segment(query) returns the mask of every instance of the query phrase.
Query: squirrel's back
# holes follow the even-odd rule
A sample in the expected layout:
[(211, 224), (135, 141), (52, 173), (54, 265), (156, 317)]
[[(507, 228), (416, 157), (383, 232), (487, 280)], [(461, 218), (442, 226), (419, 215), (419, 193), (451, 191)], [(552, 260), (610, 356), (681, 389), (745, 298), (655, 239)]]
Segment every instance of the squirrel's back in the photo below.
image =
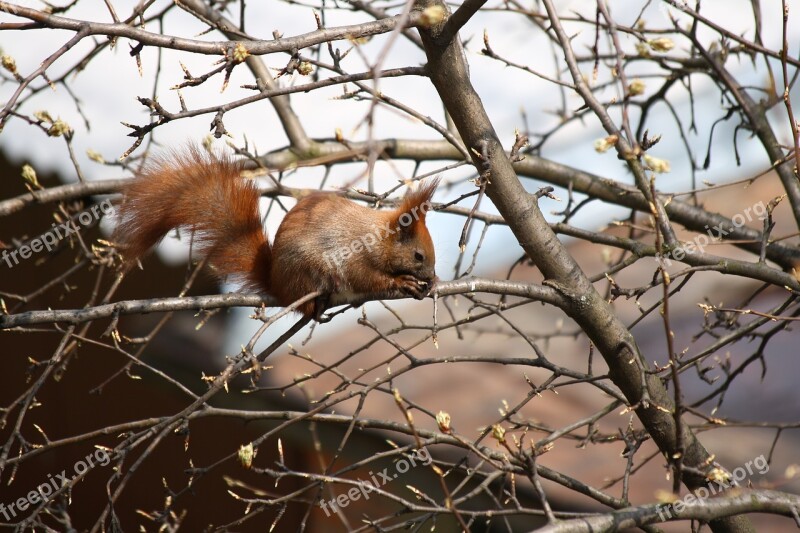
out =
[[(366, 268), (377, 269), (378, 265), (371, 265), (368, 260), (376, 251), (362, 248), (361, 253), (351, 253), (354, 239), (357, 243), (360, 237), (376, 233), (377, 221), (384, 213), (354, 203), (334, 193), (320, 192), (301, 198), (292, 210), (287, 213), (276, 234), (273, 246), (272, 284), (277, 297), (291, 301), (317, 289), (326, 292), (356, 292), (353, 281), (363, 279), (368, 273), (360, 271)], [(275, 280), (283, 280), (279, 285)]]

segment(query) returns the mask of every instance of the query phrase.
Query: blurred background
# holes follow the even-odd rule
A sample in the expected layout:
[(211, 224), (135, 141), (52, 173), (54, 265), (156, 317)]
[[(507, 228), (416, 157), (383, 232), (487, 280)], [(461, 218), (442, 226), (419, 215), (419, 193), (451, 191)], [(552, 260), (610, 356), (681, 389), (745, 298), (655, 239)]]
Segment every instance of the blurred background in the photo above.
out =
[[(32, 165), (43, 187), (76, 182), (78, 170), (86, 180), (129, 177), (143, 148), (133, 152), (130, 169), (118, 161), (134, 141), (124, 123), (144, 125), (151, 119), (136, 97), (154, 97), (171, 111), (181, 109), (176, 85), (183, 81), (182, 65), (196, 76), (214, 68), (215, 57), (147, 47), (141, 51), (141, 72), (130, 50), (135, 43), (121, 38), (79, 69), (74, 68), (94, 46), (85, 40), (64, 54), (47, 71), (51, 80), (77, 69), (53, 89), (38, 79), (22, 110), (28, 114), (43, 111), (68, 123), (74, 132), (70, 145), (13, 117), (0, 132), (0, 201), (26, 193), (21, 166)], [(563, 120), (583, 103), (572, 91), (481, 54), (486, 42), (507, 60), (555, 78), (564, 62), (546, 34), (528, 19), (491, 2), (461, 30), (473, 82), (504, 145), (511, 147), (517, 130), (528, 135), (539, 156), (624, 183), (634, 181), (614, 152), (598, 153), (593, 145), (606, 134), (594, 118)], [(724, 395), (724, 405), (703, 399), (758, 350), (758, 338), (717, 354), (706, 375), (719, 380), (712, 384), (690, 371), (683, 380), (684, 394), (707, 418), (696, 420), (701, 441), (730, 469), (765, 454), (776, 468), (749, 481), (758, 486), (798, 492), (800, 485), (787, 471), (797, 465), (799, 396), (795, 382), (797, 335), (789, 329), (776, 331), (761, 365), (752, 365)], [(277, 487), (230, 460), (208, 475), (201, 470), (276, 427), (281, 422), (208, 416), (194, 420), (157, 448), (117, 505), (121, 525), (150, 529), (160, 512), (188, 512), (182, 527), (191, 532), (236, 521), (247, 504), (229, 494), (286, 494), (300, 484), (291, 479)], [(43, 388), (27, 422), (48, 429), (40, 438), (54, 441), (101, 428), (178, 412), (188, 401), (178, 388), (148, 369), (116, 375), (129, 358), (95, 343), (110, 325), (108, 320), (93, 324), (73, 346), (59, 378)], [(290, 348), (272, 356), (255, 393), (233, 391), (216, 399), (220, 407), (272, 411), (306, 411), (340, 381), (332, 372), (307, 379), (317, 368), (304, 354), (356, 374), (364, 367), (364, 383), (405, 362), (372, 368), (396, 352), (390, 344), (379, 343), (350, 357), (349, 350), (369, 343), (375, 332), (356, 323), (364, 312), (381, 332), (398, 326), (397, 312), (412, 323), (430, 324), (432, 302), (370, 303), (293, 338)], [(659, 191), (680, 192), (754, 177), (772, 165), (757, 139), (726, 117), (729, 108), (713, 80), (698, 76), (690, 91), (679, 85), (670, 90), (669, 105), (655, 105), (649, 119), (663, 140), (648, 153), (669, 162), (671, 171), (656, 178)], [(400, 376), (394, 384), (423, 410), (418, 424), (435, 431), (433, 412), (447, 410), (457, 430), (474, 436), (517, 402), (548, 377), (541, 369), (479, 363), (434, 366)], [(197, 393), (205, 389), (200, 377), (218, 374), (262, 324), (249, 318), (252, 308), (208, 313), (175, 312), (141, 354), (142, 360)], [(342, 85), (291, 95), (292, 104), (310, 137), (361, 141), (386, 138), (441, 139), (437, 132), (418, 121), (378, 105), (368, 125), (370, 103), (343, 97)], [(462, 253), (458, 247), (464, 219), (441, 213), (429, 216), (441, 279), (454, 279), (461, 253), (475, 276), (503, 279), (523, 253), (507, 226), (489, 226), (483, 239), (474, 231)], [(710, 273), (670, 300), (676, 346), (694, 353), (715, 342), (697, 302), (706, 299), (716, 306), (746, 300), (760, 283)], [(323, 13), (326, 27), (370, 21), (366, 13), (298, 2), (247, 2), (247, 32), (259, 38), (297, 35), (317, 29), (314, 11)], [(566, 439), (541, 458), (547, 466), (618, 494), (626, 464), (623, 443), (598, 444)], [(552, 308), (530, 303), (505, 314), (561, 365), (586, 370), (589, 344), (570, 320)], [(0, 405), (8, 406), (25, 391), (39, 361), (46, 361), (62, 338), (55, 331), (0, 332)], [(425, 356), (453, 355), (531, 357), (529, 344), (499, 319), (492, 318), (465, 332), (451, 328), (417, 348)], [(192, 273), (187, 242), (168, 237), (141, 270), (125, 278), (115, 300), (175, 296)], [(287, 146), (287, 138), (269, 102), (263, 101), (225, 113), (226, 138), (208, 141), (222, 151), (228, 142), (261, 155)], [(523, 407), (517, 416), (543, 428), (560, 428), (608, 406), (612, 399), (591, 386), (546, 392)], [(303, 422), (281, 433), (285, 461), (299, 471), (313, 471), (322, 457), (330, 462), (348, 427)], [(93, 450), (87, 443), (65, 443), (24, 464), (0, 485), (0, 502), (10, 502)], [(74, 32), (0, 30), (0, 46), (24, 76), (65, 43)], [(385, 35), (360, 42), (341, 64), (350, 72), (368, 71), (385, 52), (382, 69), (425, 64), (424, 53), (402, 37), (387, 49)], [(0, 271), (0, 293), (31, 294), (75, 263), (69, 250)], [(763, 179), (699, 195), (704, 208), (730, 216), (782, 194), (778, 178), (771, 172)], [(330, 189), (367, 186), (367, 165), (359, 162), (324, 168), (298, 168), (280, 175), (288, 186)], [(426, 77), (380, 79), (380, 91), (445, 124), (440, 100)], [(97, 277), (91, 268), (59, 281), (58, 287), (21, 304), (17, 310), (83, 307)], [(636, 455), (642, 463), (631, 480), (630, 499), (635, 504), (650, 502), (671, 484), (665, 477), (664, 459), (649, 440)], [(223, 93), (221, 79), (180, 91), (190, 109), (211, 106), (248, 96), (252, 75), (243, 67), (235, 69)], [(77, 485), (71, 507), (75, 530), (90, 529), (105, 501), (107, 471)], [(212, 114), (161, 125), (148, 140), (154, 151), (208, 138)], [(52, 222), (51, 205), (34, 206), (0, 219), (0, 243), (46, 232)], [(641, 15), (649, 27), (669, 28), (671, 16), (686, 24), (686, 18), (664, 2), (608, 2), (619, 24), (630, 24)], [(750, 1), (703, 4), (703, 15), (735, 34), (755, 39)], [(374, 165), (374, 190), (383, 191), (412, 176), (443, 168), (443, 161), (415, 163), (398, 159)], [(628, 217), (630, 210), (594, 202), (569, 220), (573, 226), (625, 236), (615, 222)], [(222, 39), (196, 18), (176, 8), (150, 31), (208, 40)], [(653, 316), (632, 330), (650, 364), (666, 365), (663, 324)], [(390, 393), (360, 405), (357, 396), (338, 405), (335, 411), (403, 423)], [(350, 464), (386, 449), (390, 433), (357, 430), (339, 461)], [(289, 505), (278, 529), (292, 531), (305, 520), (311, 531), (349, 530), (354, 526)], [(561, 237), (590, 277), (607, 269), (607, 247)], [(771, 75), (762, 59), (751, 61), (738, 54), (726, 64), (743, 86), (765, 87)], [(465, 166), (442, 172), (444, 183), (434, 199), (445, 203), (473, 189), (474, 169)], [(545, 489), (555, 509), (599, 511), (597, 503), (545, 480)], [(782, 14), (779, 2), (762, 5), (763, 47), (780, 50)], [(117, 326), (130, 338), (151, 333), (162, 319), (161, 315), (121, 317)], [(645, 259), (615, 278), (621, 286), (648, 284), (657, 264)], [(581, 21), (564, 21), (577, 53), (590, 54), (595, 37)], [(637, 423), (619, 405), (598, 423), (598, 431), (612, 433)], [(629, 324), (659, 296), (648, 295), (638, 301), (619, 298), (614, 307)], [(109, 22), (102, 3), (82, 1), (63, 16)], [(625, 72), (646, 82), (645, 98), (658, 87), (650, 63), (630, 62)], [(556, 2), (560, 13), (594, 19), (594, 1)], [(783, 106), (774, 106), (769, 116), (782, 144), (793, 145)], [(418, 485), (434, 491), (438, 480), (428, 470), (414, 469), (397, 486)], [(558, 221), (570, 193), (556, 189), (560, 202), (545, 197), (539, 204), (551, 221)], [(784, 203), (775, 211), (775, 236), (795, 233), (789, 208)], [(389, 513), (392, 503), (377, 499), (353, 503), (351, 519), (361, 512)], [(189, 292), (200, 295), (232, 290), (201, 274)], [(762, 308), (775, 308), (784, 294), (772, 286), (753, 300)], [(269, 466), (280, 456), (275, 440), (259, 449), (256, 465)], [(539, 271), (525, 263), (513, 271), (512, 280), (541, 282)], [(267, 513), (233, 529), (263, 531), (277, 516)], [(113, 217), (86, 231), (84, 239), (109, 238)], [(800, 48), (800, 16), (789, 19), (789, 50)], [(0, 91), (0, 103), (8, 100), (19, 85), (4, 71)], [(284, 319), (263, 336), (256, 349), (265, 347), (292, 323)], [(508, 519), (512, 530), (533, 529), (540, 517)], [(789, 522), (758, 516), (758, 530), (778, 530)], [(290, 56), (278, 54), (262, 57), (277, 75)], [(272, 237), (284, 214), (272, 208), (264, 222)], [(99, 434), (93, 443), (112, 447), (124, 430)], [(461, 456), (446, 447), (430, 447), (440, 460), (457, 462)], [(718, 246), (712, 252), (730, 257), (751, 257), (730, 246)], [(281, 85), (302, 84), (310, 80), (296, 73), (278, 78)], [(117, 13), (128, 14), (138, 2), (113, 0)], [(720, 36), (701, 25), (699, 39), (709, 44)], [(722, 432), (708, 417), (735, 417)], [(469, 305), (448, 311), (453, 318), (470, 316)], [(520, 498), (535, 502), (533, 490), (520, 484)], [(229, 18), (238, 20), (239, 2), (226, 5)], [(525, 188), (534, 192), (546, 183), (527, 178)], [(173, 2), (156, 0), (149, 9), (156, 13)], [(394, 14), (403, 5), (372, 2)], [(604, 374), (602, 358), (593, 356), (594, 372)], [(42, 9), (42, 2), (20, 0), (17, 4)], [(412, 342), (413, 330), (398, 335), (399, 342)], [(190, 491), (180, 492), (194, 475), (199, 479)], [(487, 198), (480, 211), (498, 213)], [(443, 518), (439, 530), (454, 530), (455, 525)], [(348, 473), (355, 479), (366, 479), (366, 469)], [(598, 94), (612, 99), (614, 83)], [(484, 524), (486, 530), (506, 530), (499, 524)], [(19, 20), (0, 12), (0, 23)], [(597, 84), (606, 82), (610, 74), (602, 69)], [(4, 443), (14, 427), (0, 431)]]

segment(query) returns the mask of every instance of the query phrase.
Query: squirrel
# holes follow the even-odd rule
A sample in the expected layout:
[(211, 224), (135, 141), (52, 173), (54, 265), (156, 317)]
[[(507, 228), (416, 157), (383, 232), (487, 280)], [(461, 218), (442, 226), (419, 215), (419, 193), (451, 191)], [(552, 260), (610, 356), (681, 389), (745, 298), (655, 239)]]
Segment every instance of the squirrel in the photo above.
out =
[(183, 150), (168, 152), (153, 159), (123, 187), (123, 198), (118, 210), (118, 223), (112, 238), (119, 245), (125, 269), (133, 266), (173, 228), (184, 227), (193, 230), (193, 246), (208, 262), (220, 279), (232, 277), (243, 289), (274, 297), (280, 306), (286, 307), (307, 294), (318, 291), (324, 295), (296, 307), (303, 315), (319, 320), (331, 296), (338, 293), (348, 296), (378, 294), (424, 298), (436, 283), (434, 246), (424, 220), (439, 179), (428, 180), (406, 195), (396, 209), (380, 211), (357, 204), (332, 192), (316, 192), (301, 198), (283, 219), (271, 245), (264, 231), (259, 211), (259, 192), (254, 182), (241, 177), (242, 163), (225, 154), (216, 155), (191, 144)]

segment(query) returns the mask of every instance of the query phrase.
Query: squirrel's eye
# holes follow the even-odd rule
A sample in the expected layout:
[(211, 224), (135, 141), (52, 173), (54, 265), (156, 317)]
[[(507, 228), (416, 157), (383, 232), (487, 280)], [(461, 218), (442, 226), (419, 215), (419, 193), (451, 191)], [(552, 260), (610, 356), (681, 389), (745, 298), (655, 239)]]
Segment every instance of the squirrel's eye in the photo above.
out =
[(417, 251), (416, 251), (414, 255), (415, 260), (419, 262), (421, 262), (424, 260), (424, 256), (421, 252)]

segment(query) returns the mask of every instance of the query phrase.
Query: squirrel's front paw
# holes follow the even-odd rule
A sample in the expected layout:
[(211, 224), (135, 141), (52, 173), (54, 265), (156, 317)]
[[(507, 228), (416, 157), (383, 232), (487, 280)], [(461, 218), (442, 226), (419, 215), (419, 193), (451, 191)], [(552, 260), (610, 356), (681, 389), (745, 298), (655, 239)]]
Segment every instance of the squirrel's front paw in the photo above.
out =
[(426, 296), (429, 290), (429, 284), (418, 279), (412, 275), (408, 274), (404, 274), (396, 277), (397, 288), (402, 294), (407, 295), (420, 300)]

